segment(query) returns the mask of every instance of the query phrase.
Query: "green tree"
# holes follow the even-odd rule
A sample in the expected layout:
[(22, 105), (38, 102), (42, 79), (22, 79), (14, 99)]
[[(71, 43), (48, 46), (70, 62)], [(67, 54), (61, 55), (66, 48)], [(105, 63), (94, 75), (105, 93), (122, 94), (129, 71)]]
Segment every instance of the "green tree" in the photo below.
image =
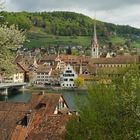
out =
[(69, 140), (124, 140), (139, 140), (140, 138), (140, 92), (139, 94), (140, 88), (140, 74), (137, 68), (132, 69), (124, 75), (114, 79), (113, 80), (112, 84), (106, 85), (107, 84), (95, 83), (95, 82), (89, 87), (88, 91), (87, 100), (83, 103), (79, 105), (79, 110), (80, 117), (73, 118), (68, 124), (67, 126), (66, 139)]
[(83, 86), (84, 84), (84, 79), (80, 77), (78, 77), (74, 80), (74, 84), (77, 88)]
[(73, 48), (72, 50), (71, 48), (72, 55), (77, 56), (79, 55), (79, 51), (75, 48)]

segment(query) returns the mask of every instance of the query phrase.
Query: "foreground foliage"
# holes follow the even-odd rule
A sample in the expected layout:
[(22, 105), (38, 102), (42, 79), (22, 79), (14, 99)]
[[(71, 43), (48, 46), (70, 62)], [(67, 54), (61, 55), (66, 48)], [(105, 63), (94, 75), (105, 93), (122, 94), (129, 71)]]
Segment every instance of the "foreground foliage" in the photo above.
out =
[(140, 138), (140, 92), (139, 94), (140, 88), (140, 73), (139, 73), (137, 68), (133, 68), (128, 72), (124, 75), (124, 76), (113, 79), (113, 83), (108, 85), (97, 83), (95, 83), (91, 86), (89, 88), (88, 94), (86, 102), (79, 105), (80, 114), (80, 118), (73, 119), (68, 123), (67, 128), (66, 139), (69, 140), (139, 140)]

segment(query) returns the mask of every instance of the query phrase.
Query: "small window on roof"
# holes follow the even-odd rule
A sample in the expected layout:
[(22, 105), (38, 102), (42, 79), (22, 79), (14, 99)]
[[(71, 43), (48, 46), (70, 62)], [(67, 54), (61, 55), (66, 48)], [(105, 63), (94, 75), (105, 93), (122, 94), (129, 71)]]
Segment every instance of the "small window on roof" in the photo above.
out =
[(46, 105), (45, 103), (40, 103), (36, 105), (35, 109), (40, 109), (47, 106)]

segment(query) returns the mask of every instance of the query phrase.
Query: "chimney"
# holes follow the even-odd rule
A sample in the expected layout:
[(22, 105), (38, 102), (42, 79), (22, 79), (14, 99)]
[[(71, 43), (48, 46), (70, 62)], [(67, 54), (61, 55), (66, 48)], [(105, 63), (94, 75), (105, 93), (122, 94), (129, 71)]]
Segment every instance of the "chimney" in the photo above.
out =
[(79, 75), (80, 74), (82, 74), (82, 64), (80, 63)]
[(36, 57), (34, 55), (34, 60), (33, 64), (36, 68), (38, 65), (37, 64)]

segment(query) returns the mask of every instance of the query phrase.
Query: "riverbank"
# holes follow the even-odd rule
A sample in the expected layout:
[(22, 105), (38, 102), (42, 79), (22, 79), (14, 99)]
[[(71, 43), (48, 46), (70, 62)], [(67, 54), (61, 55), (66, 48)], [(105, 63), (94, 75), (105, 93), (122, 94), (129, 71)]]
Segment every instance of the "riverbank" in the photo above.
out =
[(53, 92), (58, 93), (60, 93), (62, 91), (63, 92), (68, 91), (73, 92), (71, 91), (76, 92), (77, 91), (78, 92), (82, 91), (80, 92), (86, 92), (87, 90), (88, 89), (78, 88), (67, 88), (55, 87), (49, 86), (51, 87), (45, 87), (41, 86), (43, 87), (39, 86), (29, 86), (24, 89), (20, 89), (25, 91), (40, 92), (42, 91), (49, 92), (55, 93)]

